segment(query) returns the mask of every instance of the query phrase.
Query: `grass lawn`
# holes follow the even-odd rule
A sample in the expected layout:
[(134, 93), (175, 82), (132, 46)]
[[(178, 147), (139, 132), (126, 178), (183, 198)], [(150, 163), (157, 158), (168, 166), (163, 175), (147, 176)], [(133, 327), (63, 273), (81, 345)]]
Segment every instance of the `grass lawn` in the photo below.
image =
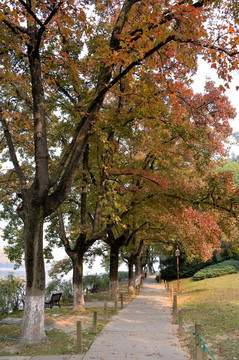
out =
[[(182, 309), (181, 317), (191, 331), (195, 331), (195, 322), (201, 323), (201, 336), (210, 352), (216, 360), (239, 360), (239, 274), (233, 274), (224, 276), (197, 281), (193, 281), (192, 278), (186, 279), (182, 279), (180, 283), (180, 292), (178, 296), (178, 309)], [(194, 348), (194, 338), (186, 328), (184, 334), (185, 341), (189, 346), (192, 357), (195, 357)], [(203, 352), (203, 359), (214, 359), (208, 354)], [(172, 281), (169, 285), (177, 289), (177, 281)]]
[[(80, 320), (82, 323), (82, 328), (84, 331), (82, 332), (83, 352), (84, 353), (88, 350), (95, 337), (92, 325), (94, 311), (97, 311), (98, 316), (97, 325), (97, 332), (98, 334), (107, 323), (103, 318), (104, 308), (104, 302), (107, 302), (106, 297), (99, 293), (91, 297), (92, 303), (93, 306), (86, 307), (85, 311), (77, 312), (72, 310), (72, 307), (64, 307), (60, 308), (56, 307), (52, 309), (45, 309), (45, 327), (50, 329), (46, 331), (46, 335), (49, 340), (45, 340), (39, 344), (35, 342), (33, 345), (26, 345), (20, 341), (10, 340), (12, 339), (20, 339), (21, 324), (0, 324), (0, 335), (8, 339), (0, 339), (0, 356), (30, 356), (45, 355), (68, 354), (76, 354), (76, 322)], [(19, 311), (4, 316), (0, 316), (0, 321), (5, 318), (23, 318), (23, 311)], [(108, 319), (116, 313), (114, 307), (108, 306)], [(125, 302), (131, 301), (133, 297), (127, 293), (123, 295)], [(118, 310), (121, 305), (119, 298), (118, 305)], [(101, 304), (99, 307), (99, 300)]]

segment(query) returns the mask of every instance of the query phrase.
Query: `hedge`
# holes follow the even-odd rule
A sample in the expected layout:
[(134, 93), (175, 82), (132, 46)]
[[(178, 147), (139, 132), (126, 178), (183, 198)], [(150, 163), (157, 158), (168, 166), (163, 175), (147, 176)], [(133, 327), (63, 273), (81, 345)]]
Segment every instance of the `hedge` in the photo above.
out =
[(224, 275), (235, 273), (239, 272), (239, 261), (231, 259), (230, 259), (207, 267), (201, 270), (194, 274), (193, 279), (195, 281), (204, 280), (202, 279), (209, 278), (218, 277)]

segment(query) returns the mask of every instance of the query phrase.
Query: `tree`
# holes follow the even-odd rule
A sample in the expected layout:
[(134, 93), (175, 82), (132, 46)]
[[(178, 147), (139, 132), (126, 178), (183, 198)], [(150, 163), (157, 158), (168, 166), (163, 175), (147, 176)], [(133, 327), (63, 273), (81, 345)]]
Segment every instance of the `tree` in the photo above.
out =
[(134, 236), (131, 242), (127, 247), (123, 248), (121, 253), (124, 260), (127, 263), (128, 267), (128, 290), (129, 292), (134, 294), (134, 269), (133, 269), (135, 262), (138, 257), (142, 255), (144, 248), (144, 243), (143, 241), (137, 242), (136, 237)]
[(229, 159), (228, 159), (226, 164), (218, 169), (220, 172), (222, 171), (226, 172), (227, 171), (232, 173), (233, 175), (233, 180), (236, 186), (239, 186), (239, 163), (237, 161), (233, 161)]
[[(13, 2), (2, 0), (0, 16), (1, 20), (1, 60), (0, 75), (3, 80), (1, 88), (2, 102), (0, 108), (0, 118), (5, 139), (2, 145), (5, 159), (10, 158), (14, 167), (15, 181), (12, 190), (16, 192), (21, 200), (18, 213), (24, 224), (24, 243), (27, 280), (26, 289), (26, 300), (22, 333), (22, 337), (30, 340), (44, 338), (44, 293), (45, 283), (43, 253), (43, 226), (45, 218), (57, 210), (69, 194), (92, 129), (96, 126), (104, 101), (109, 101), (111, 92), (123, 78), (128, 78), (129, 83), (142, 74), (154, 69), (154, 79), (159, 85), (158, 91), (173, 99), (176, 93), (172, 89), (175, 77), (185, 83), (196, 69), (196, 55), (200, 52), (218, 69), (219, 75), (228, 81), (230, 80), (229, 70), (238, 67), (236, 43), (237, 30), (234, 24), (235, 7), (227, 7), (227, 2), (208, 0), (182, 2), (127, 0), (119, 3), (112, 1), (92, 1), (79, 3), (73, 0), (59, 1), (17, 0)], [(218, 15), (217, 8), (220, 8), (220, 14), (228, 16), (218, 32), (214, 25), (213, 18)], [(87, 3), (93, 5), (96, 16), (91, 18), (87, 13)], [(58, 146), (62, 151), (60, 156), (56, 155)], [(9, 178), (7, 173), (6, 186), (8, 188)], [(84, 44), (88, 50), (83, 54)], [(175, 82), (174, 90), (180, 83)]]
[[(50, 239), (59, 237), (64, 248), (72, 263), (73, 275), (73, 304), (74, 310), (78, 310), (84, 308), (83, 275), (83, 259), (85, 254), (97, 240), (101, 239), (105, 236), (106, 230), (102, 216), (102, 207), (105, 191), (105, 162), (107, 157), (103, 148), (100, 152), (100, 143), (94, 138), (95, 142), (87, 145), (83, 154), (82, 169), (79, 173), (71, 190), (68, 200), (59, 207), (57, 213), (58, 220), (53, 218), (49, 227), (48, 238)], [(56, 213), (52, 216), (56, 217)]]

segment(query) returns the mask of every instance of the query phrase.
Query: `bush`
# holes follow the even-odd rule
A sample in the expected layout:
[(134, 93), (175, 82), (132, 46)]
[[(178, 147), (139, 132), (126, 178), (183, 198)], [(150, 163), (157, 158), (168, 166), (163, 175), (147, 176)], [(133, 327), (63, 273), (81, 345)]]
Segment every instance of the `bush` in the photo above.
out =
[(46, 294), (46, 298), (50, 298), (52, 293), (61, 292), (62, 292), (62, 296), (61, 299), (63, 303), (69, 303), (73, 302), (73, 298), (72, 281), (70, 280), (54, 279), (47, 284), (45, 294)]
[(0, 314), (2, 315), (10, 313), (14, 311), (16, 311), (23, 308), (24, 307), (25, 297), (25, 281), (22, 279), (13, 275), (14, 274), (9, 274), (6, 278), (0, 279)]
[(237, 273), (239, 270), (239, 261), (231, 259), (230, 260), (226, 260), (222, 262), (209, 266), (201, 270), (194, 274), (193, 279), (195, 281), (204, 280), (202, 279), (208, 278), (217, 277), (228, 274)]
[(118, 274), (118, 278), (119, 282), (126, 280), (128, 280), (128, 271), (119, 271)]
[[(72, 281), (70, 280), (63, 280), (60, 278), (56, 278), (49, 282), (46, 287), (45, 292), (46, 298), (50, 298), (52, 293), (61, 292), (62, 292), (62, 296), (61, 299), (63, 303), (68, 303), (73, 302), (73, 298)], [(104, 290), (108, 290), (109, 284), (109, 274), (105, 273), (105, 274), (96, 275), (98, 274), (91, 275), (87, 275), (83, 277), (83, 286), (84, 290), (92, 288), (94, 284), (98, 285), (99, 289)], [(119, 273), (119, 281), (123, 280), (128, 279), (128, 272), (122, 272), (124, 271), (120, 272)]]
[[(185, 261), (182, 259), (180, 259), (180, 264), (179, 268), (180, 278), (185, 278), (192, 277), (196, 272), (210, 264), (211, 266), (211, 261), (206, 263), (203, 262), (198, 260), (195, 260), (190, 263)], [(167, 262), (165, 266), (160, 271), (162, 280), (170, 281), (171, 280), (177, 279), (177, 268), (175, 256), (174, 258)]]
[(103, 290), (107, 290), (109, 285), (109, 275), (105, 273), (106, 274), (96, 275), (98, 274), (92, 275), (88, 275), (84, 276), (83, 281), (84, 285), (84, 289), (88, 289), (92, 288), (94, 284), (98, 285), (99, 289)]
[(155, 279), (159, 284), (161, 280), (161, 276), (159, 273), (158, 275), (156, 275)]

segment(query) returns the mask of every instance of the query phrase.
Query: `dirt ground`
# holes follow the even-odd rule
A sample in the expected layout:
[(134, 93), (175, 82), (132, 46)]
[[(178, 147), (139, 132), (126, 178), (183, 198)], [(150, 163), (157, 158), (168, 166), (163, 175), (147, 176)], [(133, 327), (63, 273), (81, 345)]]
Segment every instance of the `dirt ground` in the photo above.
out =
[[(45, 317), (45, 323), (46, 327), (54, 328), (64, 332), (69, 333), (76, 330), (76, 327), (77, 321), (82, 321), (82, 324), (83, 328), (88, 326), (92, 321), (92, 316), (88, 315), (78, 314), (72, 315), (56, 316), (48, 315), (48, 313)], [(71, 334), (69, 334), (72, 338), (76, 338), (76, 334), (75, 332)]]

